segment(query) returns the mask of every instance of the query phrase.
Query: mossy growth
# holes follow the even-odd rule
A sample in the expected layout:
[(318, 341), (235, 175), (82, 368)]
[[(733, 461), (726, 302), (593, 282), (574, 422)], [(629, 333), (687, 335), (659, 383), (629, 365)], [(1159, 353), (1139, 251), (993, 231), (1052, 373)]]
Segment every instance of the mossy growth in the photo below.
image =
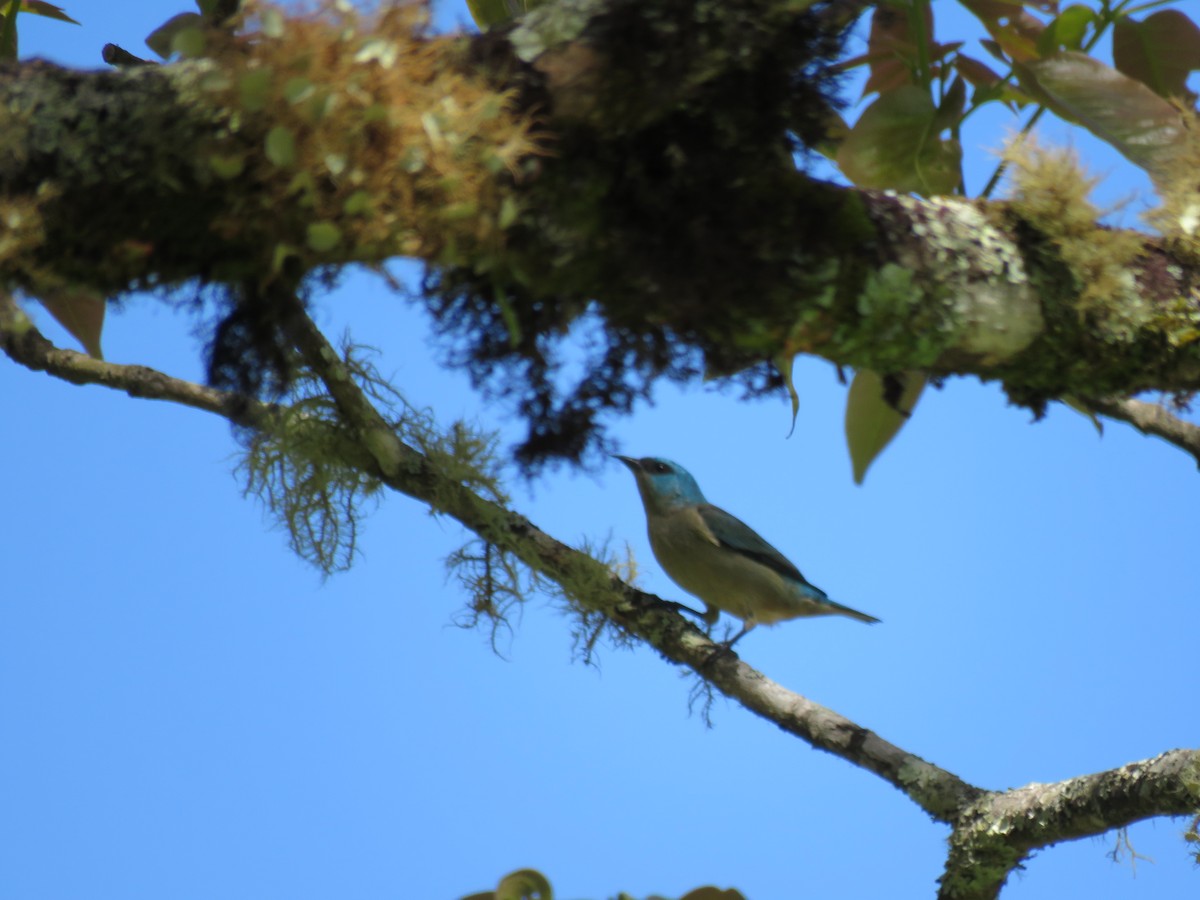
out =
[(506, 231), (521, 214), (514, 188), (530, 158), (542, 150), (530, 112), (517, 113), (511, 92), (496, 91), (484, 75), (469, 71), (455, 39), (428, 35), (428, 7), (422, 2), (390, 2), (364, 14), (348, 3), (327, 2), (304, 14), (260, 2), (248, 2), (234, 23), (177, 37), (175, 44), (194, 64), (180, 69), (178, 83), (192, 101), (220, 112), (221, 124), (196, 151), (196, 164), (210, 178), (228, 183), (227, 199), (208, 227), (228, 245), (254, 249), (256, 256), (229, 285), (230, 303), (216, 328), (209, 352), (209, 378), (220, 387), (263, 396), (287, 387), (294, 374), (288, 360), (287, 302), (275, 302), (304, 285), (331, 285), (340, 266), (350, 261), (377, 265), (396, 256), (419, 257), (441, 265), (502, 255)]
[(838, 350), (839, 360), (854, 367), (883, 372), (917, 369), (932, 365), (954, 338), (952, 311), (949, 302), (938, 302), (938, 290), (921, 285), (910, 270), (895, 264), (885, 264), (879, 270), (868, 272), (859, 289), (855, 305), (856, 318), (842, 322), (833, 334), (832, 343)]
[[(374, 461), (348, 426), (318, 376), (301, 369), (282, 401), (261, 426), (244, 434), (245, 452), (237, 470), (245, 477), (245, 493), (257, 496), (287, 532), (293, 551), (328, 574), (348, 568), (352, 561), (365, 505), (376, 501), (383, 484), (373, 475)], [(502, 488), (495, 438), (460, 421), (440, 428), (429, 411), (412, 406), (374, 366), (370, 349), (344, 342), (340, 361), (354, 383), (373, 402), (396, 437), (420, 451), (443, 479), (501, 505), (509, 501)], [(434, 496), (429, 499), (434, 510), (450, 505), (454, 498)]]
[(451, 40), (427, 37), (428, 9), (421, 3), (388, 3), (366, 16), (349, 4), (326, 3), (309, 15), (288, 14), (266, 3), (247, 3), (240, 28), (208, 31), (198, 53), (215, 65), (194, 82), (206, 101), (227, 112), (228, 126), (199, 153), (216, 176), (254, 186), (213, 227), (233, 239), (247, 229), (261, 230), (265, 270), (277, 269), (284, 258), (299, 257), (304, 270), (339, 260), (380, 261), (399, 255), (442, 261), (495, 253), (518, 210), (501, 173), (519, 174), (523, 161), (539, 149), (531, 115), (514, 113), (512, 98), (456, 62)]
[(312, 374), (303, 374), (293, 382), (286, 403), (280, 404), (265, 427), (243, 433), (245, 451), (236, 471), (245, 479), (244, 494), (257, 496), (287, 534), (291, 550), (327, 575), (350, 568), (353, 559), (365, 504), (377, 502), (381, 484), (352, 461), (357, 450), (353, 436), (340, 419), (335, 403), (323, 390), (323, 385)]
[(1137, 261), (1146, 251), (1146, 236), (1100, 225), (1101, 212), (1088, 199), (1096, 181), (1085, 173), (1072, 151), (1044, 148), (1027, 140), (1011, 145), (1004, 154), (1013, 175), (1008, 217), (1029, 259), (1038, 261), (1031, 271), (1046, 322), (1044, 331), (1026, 351), (998, 372), (1011, 399), (1040, 413), (1049, 400), (1068, 395), (1083, 397), (1128, 394), (1152, 385), (1157, 372), (1170, 367), (1173, 351), (1194, 339), (1196, 324), (1191, 302), (1174, 303), (1151, 299), (1133, 276)]
[(27, 286), (37, 284), (54, 283), (59, 280), (49, 271), (38, 265), (36, 251), (43, 244), (45, 237), (39, 199), (29, 196), (0, 197), (0, 271), (6, 274), (7, 278)]
[(1074, 152), (1063, 148), (1043, 148), (1030, 139), (1011, 142), (1003, 154), (1011, 173), (1010, 209), (1028, 225), (1036, 229), (1043, 240), (1053, 247), (1072, 277), (1074, 292), (1058, 292), (1057, 299), (1067, 298), (1081, 319), (1089, 319), (1101, 328), (1114, 343), (1131, 341), (1148, 322), (1154, 311), (1140, 296), (1128, 265), (1143, 252), (1143, 237), (1134, 233), (1102, 227), (1099, 222), (1102, 214), (1088, 199), (1099, 180), (1088, 176)]
[(1200, 265), (1200, 167), (1200, 117), (1193, 109), (1180, 108), (1181, 137), (1169, 159), (1164, 159), (1153, 174), (1160, 203), (1142, 217), (1161, 234), (1174, 255), (1194, 265)]

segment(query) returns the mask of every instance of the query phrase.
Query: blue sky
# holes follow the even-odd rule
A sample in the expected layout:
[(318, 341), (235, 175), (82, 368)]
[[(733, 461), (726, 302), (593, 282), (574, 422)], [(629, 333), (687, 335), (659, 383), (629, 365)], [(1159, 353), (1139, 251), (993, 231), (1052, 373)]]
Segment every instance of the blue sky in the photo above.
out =
[[(193, 411), (66, 384), (0, 361), (0, 460), (5, 476), (0, 627), (0, 898), (453, 898), (489, 887), (515, 867), (541, 868), (563, 899), (682, 894), (701, 883), (738, 888), (749, 898), (931, 898), (948, 834), (890, 786), (719, 699), (710, 729), (687, 710), (690, 679), (646, 649), (602, 649), (597, 668), (572, 661), (568, 618), (548, 600), (534, 599), (493, 654), (484, 633), (454, 627), (465, 598), (441, 562), (466, 536), (406, 496), (389, 496), (367, 524), (354, 570), (327, 580), (287, 551), (285, 538), (231, 476), (237, 448), (224, 422)], [(914, 419), (860, 487), (853, 484), (841, 433), (845, 390), (827, 363), (798, 362), (801, 409), (792, 437), (786, 400), (746, 404), (714, 388), (668, 388), (612, 428), (625, 453), (664, 455), (686, 464), (713, 501), (751, 523), (835, 599), (884, 619), (874, 628), (837, 617), (757, 629), (738, 650), (767, 675), (978, 785), (997, 789), (1085, 774), (1200, 742), (1195, 696), (1195, 521), (1200, 481), (1187, 455), (1112, 422), (1101, 439), (1085, 419), (1059, 406), (1036, 425), (994, 386), (961, 379), (925, 396)], [(1005, 900), (1195, 898), (1200, 879), (1180, 837), (1185, 822), (1160, 819), (1129, 830), (1134, 849), (1155, 861), (1112, 863), (1113, 834), (1042, 851), (1004, 892)], [(462, 374), (438, 367), (423, 313), (357, 275), (317, 306), (319, 322), (376, 346), (412, 402), (513, 434), (505, 409), (479, 400)], [(686, 601), (653, 562), (632, 477), (617, 462), (597, 473), (551, 472), (531, 485), (513, 482), (515, 506), (545, 530), (571, 543), (609, 538), (634, 550), (645, 589)], [(132, 49), (177, 6), (132, 1), (104, 9), (67, 5), (83, 27), (23, 21), (23, 53), (97, 68), (105, 41)], [(107, 358), (200, 378), (194, 323), (150, 299), (110, 316), (104, 338)], [(1075, 135), (1078, 150), (1107, 181), (1106, 203), (1144, 190), (1121, 161)], [(969, 158), (999, 145), (1004, 125), (993, 119), (967, 138)], [(1121, 216), (1133, 225), (1141, 194)], [(69, 341), (39, 312), (47, 334)]]

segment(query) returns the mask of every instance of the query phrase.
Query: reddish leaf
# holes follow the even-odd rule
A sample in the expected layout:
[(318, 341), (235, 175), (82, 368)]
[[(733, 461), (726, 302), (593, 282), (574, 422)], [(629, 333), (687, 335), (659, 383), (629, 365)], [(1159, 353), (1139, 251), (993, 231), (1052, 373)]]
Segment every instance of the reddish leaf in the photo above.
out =
[(1067, 121), (1081, 125), (1114, 147), (1135, 164), (1152, 172), (1173, 158), (1185, 135), (1179, 111), (1143, 84), (1081, 53), (1061, 52), (1045, 59), (1014, 65), (1022, 85), (1030, 95)]
[(966, 42), (962, 41), (954, 41), (947, 43), (934, 43), (929, 50), (930, 59), (934, 61), (941, 61), (948, 55), (953, 52), (958, 50)]
[[(913, 70), (914, 62), (918, 56), (918, 43), (911, 31), (909, 18), (904, 11), (881, 3), (874, 11), (868, 43), (868, 55), (871, 74), (863, 90), (864, 96), (874, 92), (884, 93), (914, 83)], [(933, 27), (932, 12), (927, 4), (925, 10), (923, 41), (927, 46), (932, 43)]]
[(999, 61), (1007, 65), (1010, 61), (1002, 48), (996, 41), (988, 39), (981, 39), (980, 44), (989, 54)]
[(960, 0), (961, 4), (980, 19), (996, 43), (1008, 58), (1015, 61), (1026, 61), (1038, 58), (1037, 41), (1046, 27), (1044, 23), (1025, 11), (1022, 4), (1006, 2), (1002, 0)]
[(1139, 22), (1128, 18), (1119, 18), (1115, 24), (1113, 36), (1113, 60), (1117, 70), (1146, 85), (1160, 95), (1186, 98), (1190, 104), (1194, 96), (1187, 88), (1186, 81), (1190, 72), (1200, 68), (1200, 28), (1181, 12), (1174, 10), (1163, 10)]
[(100, 341), (106, 307), (105, 298), (86, 289), (64, 289), (44, 292), (37, 298), (57, 322), (79, 341), (89, 355), (97, 359), (103, 359)]
[(977, 88), (995, 88), (1002, 84), (1003, 80), (1000, 75), (984, 63), (966, 55), (959, 54), (954, 61), (955, 67), (965, 80)]

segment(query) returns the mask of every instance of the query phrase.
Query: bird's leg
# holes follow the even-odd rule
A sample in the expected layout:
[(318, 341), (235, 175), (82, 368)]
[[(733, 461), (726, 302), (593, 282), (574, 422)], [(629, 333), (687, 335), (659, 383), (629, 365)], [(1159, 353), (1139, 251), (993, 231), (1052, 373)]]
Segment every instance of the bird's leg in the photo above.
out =
[(690, 613), (705, 622), (710, 626), (716, 621), (716, 616), (709, 616), (714, 610), (719, 616), (719, 611), (709, 607), (703, 613), (681, 603), (673, 601), (661, 601), (679, 612)]
[[(716, 643), (715, 648), (703, 664), (701, 668), (703, 669), (709, 666), (717, 659), (725, 654), (730, 654), (736, 656), (732, 650), (733, 645), (756, 626), (757, 622), (753, 619), (747, 619), (744, 623), (744, 626), (733, 638), (726, 641)], [(710, 607), (710, 611), (714, 608)]]
[(721, 643), (721, 646), (726, 650), (731, 650), (734, 644), (755, 627), (757, 623), (753, 618), (749, 618), (744, 621), (744, 625), (741, 631), (731, 639)]

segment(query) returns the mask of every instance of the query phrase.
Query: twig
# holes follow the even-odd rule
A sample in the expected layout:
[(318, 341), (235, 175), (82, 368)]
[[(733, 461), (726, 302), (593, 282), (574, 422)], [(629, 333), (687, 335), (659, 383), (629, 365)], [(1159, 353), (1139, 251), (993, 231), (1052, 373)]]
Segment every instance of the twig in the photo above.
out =
[(1089, 399), (1088, 404), (1095, 411), (1111, 418), (1127, 422), (1145, 434), (1159, 437), (1190, 453), (1200, 468), (1200, 427), (1171, 414), (1163, 406), (1130, 398), (1107, 398), (1103, 399)]

